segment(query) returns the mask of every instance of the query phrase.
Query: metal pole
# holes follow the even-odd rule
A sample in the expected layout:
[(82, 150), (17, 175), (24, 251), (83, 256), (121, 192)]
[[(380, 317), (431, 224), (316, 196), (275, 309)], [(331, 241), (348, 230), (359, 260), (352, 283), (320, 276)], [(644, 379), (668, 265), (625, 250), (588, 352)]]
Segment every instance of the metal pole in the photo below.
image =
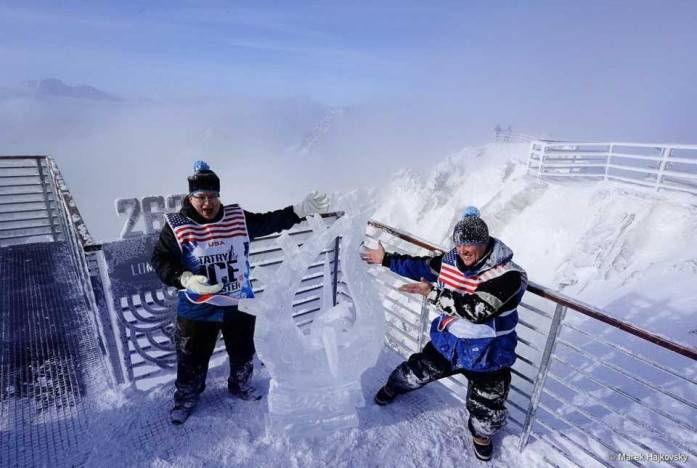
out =
[(428, 332), (429, 322), (429, 311), (428, 302), (426, 297), (423, 297), (420, 313), (420, 322), (419, 333), (417, 342), (418, 346), (417, 352), (423, 349), (424, 343), (424, 338)]
[(38, 172), (39, 177), (44, 201), (46, 208), (48, 216), (51, 233), (54, 242), (59, 240), (55, 228), (50, 202), (48, 195), (48, 189), (47, 184), (44, 178), (45, 177), (43, 169), (42, 162), (46, 159), (37, 157), (35, 160), (37, 164)]
[(655, 190), (658, 191), (661, 187), (663, 180), (665, 168), (671, 153), (672, 147), (665, 147), (662, 149), (661, 160), (659, 165), (657, 177), (656, 181)]
[(606, 159), (606, 163), (604, 176), (604, 180), (607, 182), (610, 165), (612, 164), (612, 160), (614, 149), (614, 144), (610, 144), (609, 146), (609, 150), (608, 155)]
[(332, 283), (333, 292), (332, 290), (333, 298), (333, 305), (335, 306), (337, 303), (337, 298), (338, 276), (339, 253), (340, 247), (340, 237), (335, 238), (334, 253), (333, 278), (333, 285)]
[(545, 155), (547, 147), (547, 143), (542, 143), (540, 147), (540, 156), (538, 168), (538, 179), (542, 177), (543, 171), (543, 167), (545, 159)]
[(539, 404), (546, 379), (550, 367), (551, 359), (566, 311), (566, 307), (558, 303), (555, 309), (545, 347), (542, 357), (539, 370), (535, 382), (530, 400), (530, 404), (519, 443), (519, 449), (521, 452), (526, 445), (534, 422), (535, 414)]
[(533, 158), (535, 141), (534, 140), (530, 142), (529, 148), (529, 152), (527, 166), (527, 171), (525, 172), (529, 173), (531, 168)]

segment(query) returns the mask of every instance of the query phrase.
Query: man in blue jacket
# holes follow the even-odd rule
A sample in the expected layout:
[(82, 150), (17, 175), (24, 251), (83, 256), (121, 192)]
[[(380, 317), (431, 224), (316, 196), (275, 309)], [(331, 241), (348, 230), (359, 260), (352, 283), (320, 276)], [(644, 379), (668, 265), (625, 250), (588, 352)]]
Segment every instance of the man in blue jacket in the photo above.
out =
[(243, 210), (238, 204), (222, 205), (219, 199), (220, 180), (204, 161), (195, 161), (194, 174), (188, 178), (189, 192), (179, 212), (165, 214), (166, 222), (152, 256), (151, 264), (164, 284), (179, 289), (175, 333), (175, 341), (177, 356), (177, 377), (175, 382), (174, 407), (169, 411), (172, 424), (181, 424), (186, 421), (204, 389), (209, 363), (220, 332), (223, 336), (230, 363), (228, 391), (236, 397), (246, 400), (257, 400), (261, 397), (250, 384), (253, 367), (255, 317), (239, 311), (237, 305), (239, 299), (253, 297), (248, 260), (251, 241), (255, 238), (288, 229), (310, 214), (326, 212), (329, 204), (326, 195), (312, 192), (300, 203), (283, 209), (264, 213), (254, 213)]
[(469, 414), (468, 427), (472, 435), (475, 454), (481, 460), (491, 460), (493, 450), (492, 437), (505, 423), (507, 416), (505, 405), (511, 379), (510, 368), (515, 360), (517, 308), (527, 287), (527, 276), (524, 270), (512, 261), (513, 252), (501, 241), (489, 236), (488, 228), (475, 207), (469, 207), (454, 228), (452, 237), (455, 248), (444, 254), (431, 257), (419, 257), (386, 253), (381, 244), (375, 249), (365, 249), (361, 256), (369, 263), (380, 264), (403, 276), (419, 282), (401, 286), (400, 291), (422, 294), (441, 314), (431, 324), (430, 341), (421, 352), (412, 355), (392, 372), (387, 382), (375, 396), (376, 404), (383, 405), (391, 403), (396, 396), (419, 388), (432, 381), (457, 374), (464, 374), (468, 380), (466, 404)]

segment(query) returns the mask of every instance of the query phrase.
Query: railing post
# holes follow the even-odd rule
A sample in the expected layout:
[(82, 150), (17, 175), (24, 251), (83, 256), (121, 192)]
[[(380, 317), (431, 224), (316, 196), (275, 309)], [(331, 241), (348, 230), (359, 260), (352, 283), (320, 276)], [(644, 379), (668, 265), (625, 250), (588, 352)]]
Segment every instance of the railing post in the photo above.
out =
[(550, 329), (543, 353), (530, 400), (530, 404), (519, 443), (519, 449), (521, 452), (526, 445), (534, 423), (535, 414), (539, 404), (546, 379), (551, 363), (551, 357), (555, 347), (566, 311), (566, 307), (558, 303), (555, 309), (550, 327)]
[(664, 174), (665, 168), (667, 164), (672, 148), (669, 146), (662, 148), (661, 156), (661, 160), (659, 164), (658, 172), (656, 181), (655, 190), (658, 191), (662, 185)]
[[(50, 180), (47, 182), (44, 177), (48, 177), (44, 173), (42, 163), (46, 158), (37, 157), (35, 160), (37, 165), (38, 171), (41, 187), (42, 193), (48, 216), (51, 233), (54, 242), (59, 240), (56, 231), (53, 218), (53, 214), (51, 208), (50, 200), (48, 196), (48, 192), (50, 184)], [(57, 205), (57, 201), (53, 202)]]
[(420, 313), (420, 320), (419, 333), (417, 342), (418, 346), (417, 352), (421, 351), (424, 345), (424, 337), (428, 331), (429, 325), (429, 311), (428, 302), (426, 297), (423, 297)]
[(543, 168), (547, 146), (547, 144), (545, 143), (541, 143), (540, 148), (539, 162), (538, 169), (538, 179), (542, 177), (543, 172)]
[(611, 161), (613, 156), (614, 148), (614, 144), (610, 144), (609, 147), (609, 151), (606, 159), (606, 163), (604, 176), (604, 180), (607, 181), (608, 179), (609, 167), (610, 169)]
[(333, 305), (337, 305), (338, 273), (339, 255), (340, 243), (340, 237), (335, 238), (334, 251), (333, 280), (332, 286), (333, 290), (332, 289), (333, 299)]

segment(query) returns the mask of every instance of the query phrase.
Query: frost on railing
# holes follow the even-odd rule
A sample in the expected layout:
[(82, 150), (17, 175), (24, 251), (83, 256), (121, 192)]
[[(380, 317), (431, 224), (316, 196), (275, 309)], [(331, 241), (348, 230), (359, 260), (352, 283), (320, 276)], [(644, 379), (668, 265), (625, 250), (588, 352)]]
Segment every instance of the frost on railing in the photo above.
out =
[(528, 173), (547, 178), (561, 178), (565, 177), (582, 178), (593, 180), (611, 180), (659, 190), (680, 191), (697, 194), (697, 145), (614, 143), (593, 143), (532, 141), (530, 145), (528, 164)]
[[(277, 268), (257, 267), (253, 275), (264, 284), (264, 295), (259, 298), (244, 300), (240, 303), (240, 309), (257, 316), (255, 342), (258, 355), (265, 364), (271, 377), (268, 401), (270, 430), (296, 436), (325, 434), (330, 431), (358, 426), (356, 407), (365, 405), (360, 378), (366, 369), (374, 365), (384, 344), (385, 320), (373, 281), (359, 255), (369, 211), (360, 208), (348, 197), (344, 197), (345, 215), (328, 227), (320, 217), (310, 217), (308, 221), (314, 233), (299, 247), (287, 234), (277, 239), (285, 257)], [(337, 294), (336, 285), (331, 284), (339, 270), (332, 275), (330, 262), (324, 262), (324, 280), (320, 308), (309, 327), (301, 329), (292, 318), (294, 298), (308, 269), (329, 245), (335, 244), (337, 237), (344, 294)]]

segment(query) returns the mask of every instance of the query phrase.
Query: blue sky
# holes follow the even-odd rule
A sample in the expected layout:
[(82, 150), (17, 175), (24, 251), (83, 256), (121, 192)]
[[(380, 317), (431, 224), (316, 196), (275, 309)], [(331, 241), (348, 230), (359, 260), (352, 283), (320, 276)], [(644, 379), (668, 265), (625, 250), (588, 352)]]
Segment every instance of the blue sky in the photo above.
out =
[(4, 82), (54, 76), (69, 82), (84, 82), (116, 92), (149, 95), (163, 94), (246, 93), (257, 95), (306, 95), (328, 103), (352, 103), (365, 99), (424, 94), (463, 98), (500, 97), (524, 101), (532, 96), (567, 99), (570, 95), (598, 93), (602, 97), (660, 92), (664, 98), (679, 97), (696, 78), (697, 2), (668, 0), (664, 1), (574, 1), (522, 2), (505, 1), (383, 2), (101, 2), (29, 1), (0, 3), (0, 54)]
[(161, 99), (204, 96), (305, 97), (327, 105), (401, 105), (399, 113), (410, 112), (463, 121), (461, 127), (480, 124), (489, 130), (497, 123), (512, 124), (516, 130), (558, 139), (623, 139), (695, 143), (697, 131), (697, 2), (686, 0), (644, 1), (513, 1), (255, 2), (155, 1), (146, 2), (4, 1), (0, 4), (0, 61), (3, 71), (0, 85), (11, 85), (23, 80), (56, 77), (70, 84), (85, 83), (118, 95)]

